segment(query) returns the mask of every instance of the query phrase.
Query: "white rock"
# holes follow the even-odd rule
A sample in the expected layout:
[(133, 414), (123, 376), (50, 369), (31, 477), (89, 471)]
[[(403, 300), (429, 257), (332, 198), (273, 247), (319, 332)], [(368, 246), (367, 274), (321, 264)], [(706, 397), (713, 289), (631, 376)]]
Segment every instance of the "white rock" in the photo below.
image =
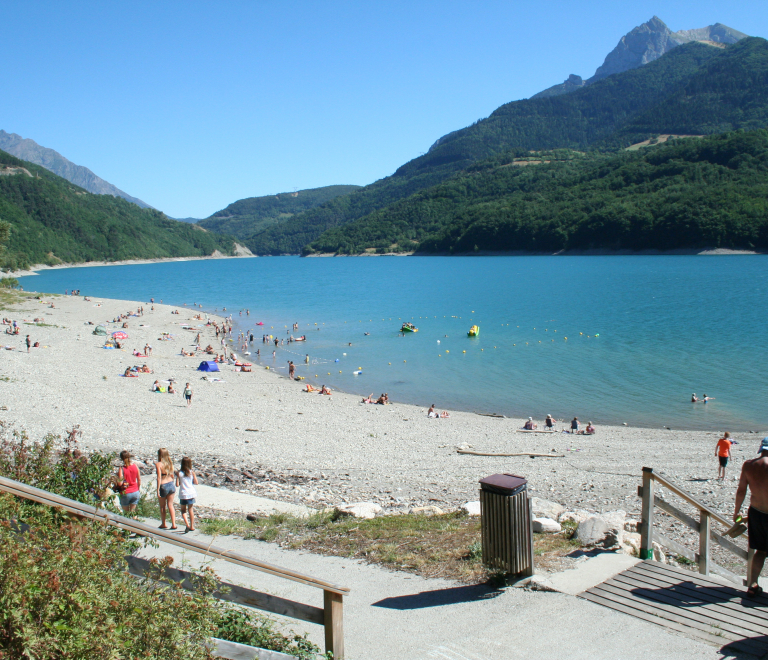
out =
[(558, 503), (542, 499), (534, 496), (531, 500), (532, 509), (534, 518), (539, 517), (543, 517), (550, 518), (554, 520), (558, 519), (559, 515), (565, 511), (565, 507)]
[(582, 522), (594, 514), (589, 512), (585, 510), (578, 510), (574, 511), (566, 511), (562, 512), (558, 518), (560, 523), (567, 522), (576, 522), (577, 524)]
[(351, 516), (357, 518), (371, 519), (383, 512), (382, 507), (372, 502), (358, 502), (336, 506), (335, 511), (342, 515)]
[(416, 507), (411, 509), (410, 513), (414, 514), (433, 515), (443, 515), (444, 511), (440, 508), (436, 506), (430, 505), (431, 506)]
[(561, 531), (561, 526), (557, 521), (545, 517), (540, 518), (533, 518), (532, 525), (533, 532), (540, 533), (557, 533)]
[(606, 523), (608, 527), (604, 542), (605, 547), (610, 547), (622, 544), (624, 533), (624, 525), (626, 517), (626, 512), (622, 510), (617, 510), (600, 514), (600, 516)]
[(481, 516), (481, 506), (479, 501), (469, 501), (461, 505), (460, 509), (464, 511), (467, 515), (474, 516)]
[(641, 537), (640, 533), (630, 532), (625, 532), (622, 543), (622, 551), (626, 554), (634, 556), (639, 556)]
[(624, 531), (631, 533), (636, 533), (640, 531), (641, 521), (635, 520), (626, 520), (624, 523)]
[(574, 538), (578, 540), (582, 546), (591, 546), (601, 544), (605, 541), (606, 535), (609, 531), (609, 527), (605, 520), (598, 516), (591, 516), (580, 523), (576, 531)]
[(667, 563), (666, 553), (662, 546), (658, 542), (653, 542), (653, 557), (655, 561), (666, 564)]

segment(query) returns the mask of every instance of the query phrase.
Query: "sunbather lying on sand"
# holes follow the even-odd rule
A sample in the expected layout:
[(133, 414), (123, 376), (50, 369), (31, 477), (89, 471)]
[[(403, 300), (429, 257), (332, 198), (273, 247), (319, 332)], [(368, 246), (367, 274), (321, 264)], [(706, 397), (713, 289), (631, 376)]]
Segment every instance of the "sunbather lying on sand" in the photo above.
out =
[(130, 367), (125, 370), (124, 374), (124, 377), (129, 377), (138, 378), (138, 374), (132, 372)]
[(319, 394), (332, 395), (332, 391), (327, 387), (323, 384), (321, 389)]
[(373, 393), (371, 393), (367, 398), (363, 398), (361, 403), (374, 404), (377, 402), (373, 399)]

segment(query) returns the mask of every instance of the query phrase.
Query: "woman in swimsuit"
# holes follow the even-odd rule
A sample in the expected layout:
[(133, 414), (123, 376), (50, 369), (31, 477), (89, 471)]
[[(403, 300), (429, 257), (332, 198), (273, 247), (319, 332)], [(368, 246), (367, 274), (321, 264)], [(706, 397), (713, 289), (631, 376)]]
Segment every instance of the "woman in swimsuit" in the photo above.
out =
[(166, 524), (166, 507), (170, 515), (171, 525), (170, 529), (174, 530), (177, 529), (175, 518), (175, 510), (173, 504), (176, 490), (174, 466), (167, 449), (162, 448), (158, 450), (158, 459), (155, 465), (157, 477), (157, 496), (160, 504), (161, 522), (160, 529), (167, 529)]

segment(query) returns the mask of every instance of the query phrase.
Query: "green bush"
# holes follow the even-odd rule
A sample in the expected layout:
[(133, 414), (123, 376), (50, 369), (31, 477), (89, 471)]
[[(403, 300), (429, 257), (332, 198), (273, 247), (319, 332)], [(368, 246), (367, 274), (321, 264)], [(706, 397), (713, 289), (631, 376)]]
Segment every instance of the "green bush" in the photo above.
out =
[[(158, 658), (165, 660), (208, 659), (214, 657), (205, 645), (211, 636), (286, 653), (304, 660), (316, 658), (320, 650), (303, 636), (278, 632), (274, 621), (263, 615), (224, 604), (211, 595), (217, 580), (210, 568), (193, 574), (194, 592), (185, 591), (179, 584), (164, 581), (158, 586), (163, 570), (174, 562), (171, 557), (152, 561), (152, 567), (144, 579), (137, 579), (127, 574), (125, 558), (141, 546), (125, 532), (103, 523), (76, 520), (61, 511), (0, 492), (0, 660), (27, 660)], [(42, 442), (30, 442), (27, 435), (0, 421), (0, 475), (89, 504), (99, 504), (113, 474), (113, 455), (94, 453), (86, 456), (76, 448), (80, 430), (77, 426), (67, 432), (62, 452), (54, 451), (59, 436), (48, 435)]]
[(6, 288), (13, 289), (18, 287), (19, 283), (17, 279), (12, 277), (2, 277), (0, 280), (0, 288)]

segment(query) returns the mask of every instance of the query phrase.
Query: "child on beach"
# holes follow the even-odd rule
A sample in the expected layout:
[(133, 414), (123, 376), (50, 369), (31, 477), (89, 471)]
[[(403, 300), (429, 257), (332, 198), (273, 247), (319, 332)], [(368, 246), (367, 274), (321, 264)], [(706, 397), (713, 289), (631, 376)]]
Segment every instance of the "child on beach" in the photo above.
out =
[(192, 392), (190, 383), (186, 383), (186, 385), (184, 391), (184, 396), (188, 407), (191, 405), (192, 396), (193, 392)]
[(155, 464), (157, 480), (157, 496), (160, 504), (161, 522), (160, 529), (167, 529), (166, 524), (166, 508), (170, 515), (171, 525), (170, 529), (174, 530), (177, 529), (175, 518), (175, 510), (173, 504), (176, 491), (174, 466), (167, 449), (162, 448), (158, 450), (158, 459)]
[(196, 490), (194, 486), (199, 484), (195, 473), (192, 469), (192, 460), (188, 457), (183, 457), (181, 463), (181, 469), (177, 472), (176, 479), (176, 484), (179, 489), (179, 500), (181, 511), (181, 515), (186, 527), (186, 532), (195, 530), (193, 507), (195, 503), (196, 494)]

